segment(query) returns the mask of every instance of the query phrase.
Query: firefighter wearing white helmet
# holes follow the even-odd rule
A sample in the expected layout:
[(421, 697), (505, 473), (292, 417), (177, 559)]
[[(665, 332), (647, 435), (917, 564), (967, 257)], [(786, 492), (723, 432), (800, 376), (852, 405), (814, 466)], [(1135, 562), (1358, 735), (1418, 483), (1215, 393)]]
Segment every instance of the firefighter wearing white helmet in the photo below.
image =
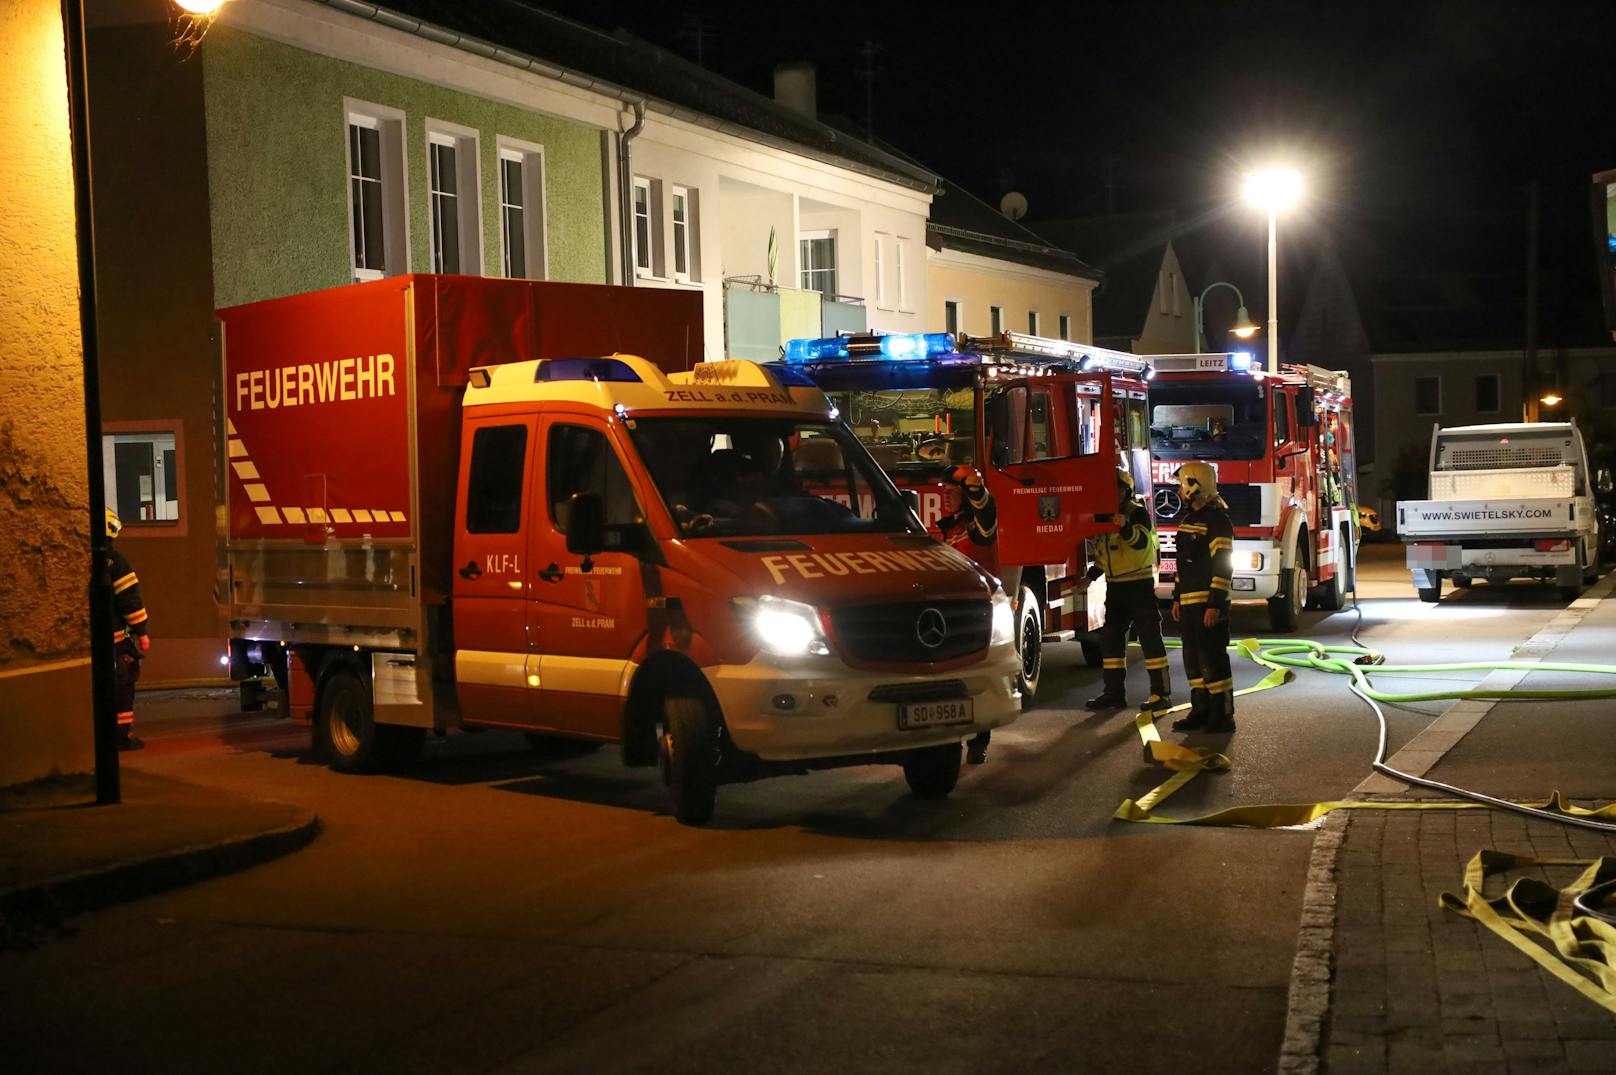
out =
[(134, 715), (135, 687), (140, 675), (140, 664), (151, 645), (148, 630), (148, 615), (142, 601), (138, 578), (131, 564), (113, 542), (121, 532), (122, 522), (115, 511), (107, 509), (105, 515), (106, 532), (109, 542), (106, 548), (108, 575), (112, 582), (115, 628), (113, 637), (115, 664), (115, 694), (120, 750), (138, 750), (145, 744), (134, 735)]
[(1105, 622), (1100, 634), (1103, 663), (1103, 693), (1087, 701), (1085, 707), (1094, 710), (1121, 708), (1127, 705), (1125, 694), (1127, 634), (1131, 625), (1143, 651), (1151, 692), (1142, 708), (1154, 715), (1170, 709), (1170, 681), (1159, 607), (1155, 594), (1157, 542), (1149, 510), (1135, 495), (1134, 479), (1126, 469), (1117, 469), (1117, 530), (1098, 539), (1096, 563), (1089, 569), (1088, 580), (1093, 582), (1103, 575), (1106, 579)]
[(1231, 732), (1235, 729), (1232, 673), (1228, 651), (1230, 636), (1228, 619), (1232, 579), (1233, 528), (1225, 503), (1218, 494), (1214, 467), (1204, 461), (1186, 462), (1176, 473), (1180, 493), (1189, 510), (1179, 523), (1177, 539), (1177, 576), (1174, 587), (1172, 617), (1181, 624), (1185, 670), (1191, 693), (1191, 711), (1173, 724), (1174, 730)]

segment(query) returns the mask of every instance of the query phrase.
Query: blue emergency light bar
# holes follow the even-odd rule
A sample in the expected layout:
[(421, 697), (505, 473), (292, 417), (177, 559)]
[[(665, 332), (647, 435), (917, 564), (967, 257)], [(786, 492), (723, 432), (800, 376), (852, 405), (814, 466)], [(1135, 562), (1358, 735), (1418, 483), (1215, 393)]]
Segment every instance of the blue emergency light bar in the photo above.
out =
[(787, 341), (784, 357), (787, 363), (803, 364), (829, 360), (882, 357), (891, 360), (914, 360), (954, 352), (955, 338), (947, 333), (903, 333), (874, 336), (842, 336), (814, 339), (808, 337)]

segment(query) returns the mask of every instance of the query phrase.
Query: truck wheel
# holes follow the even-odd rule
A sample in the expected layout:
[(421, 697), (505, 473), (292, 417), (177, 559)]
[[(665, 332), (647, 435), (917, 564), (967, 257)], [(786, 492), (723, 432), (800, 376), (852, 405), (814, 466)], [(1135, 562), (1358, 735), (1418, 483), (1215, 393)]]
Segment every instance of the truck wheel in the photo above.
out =
[(334, 670), (325, 677), (320, 688), (315, 721), (315, 740), (331, 767), (340, 772), (363, 772), (373, 770), (378, 764), (377, 727), (374, 721), (371, 695), (368, 686), (359, 675), (350, 669), (343, 667)]
[(1018, 677), (1018, 687), (1023, 696), (1023, 707), (1030, 705), (1035, 698), (1041, 677), (1042, 663), (1042, 639), (1043, 631), (1042, 618), (1038, 602), (1031, 589), (1023, 587), (1021, 591), (1017, 621), (1017, 651), (1021, 661), (1021, 667)]
[(1442, 584), (1442, 577), (1433, 573), (1433, 585), (1428, 588), (1416, 588), (1419, 600), (1426, 603), (1437, 603), (1440, 599)]
[(1271, 629), (1277, 632), (1288, 632), (1296, 630), (1307, 589), (1306, 568), (1298, 561), (1283, 574), (1279, 593), (1268, 600), (1269, 617)]
[(948, 796), (957, 784), (961, 767), (961, 748), (959, 742), (909, 751), (902, 764), (907, 784), (914, 794), (925, 797), (938, 798)]
[(701, 698), (682, 696), (664, 699), (664, 719), (658, 733), (659, 760), (664, 782), (670, 793), (676, 819), (686, 825), (700, 825), (710, 820), (715, 808), (717, 784), (717, 735), (706, 704)]
[(1470, 576), (1464, 575), (1457, 575), (1452, 577), (1452, 583), (1456, 589), (1467, 589), (1471, 588), (1473, 584), (1473, 580)]

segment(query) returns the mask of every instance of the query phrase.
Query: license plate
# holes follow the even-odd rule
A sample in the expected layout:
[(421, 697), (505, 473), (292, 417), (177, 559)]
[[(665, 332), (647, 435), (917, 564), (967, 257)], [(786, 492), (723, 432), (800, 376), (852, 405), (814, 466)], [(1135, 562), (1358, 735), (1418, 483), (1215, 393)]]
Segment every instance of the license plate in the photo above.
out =
[(1176, 575), (1176, 558), (1172, 557), (1164, 557), (1159, 560), (1159, 573), (1166, 575)]
[(900, 731), (958, 724), (968, 724), (974, 722), (973, 701), (969, 699), (950, 699), (930, 702), (904, 704), (897, 706), (897, 720)]

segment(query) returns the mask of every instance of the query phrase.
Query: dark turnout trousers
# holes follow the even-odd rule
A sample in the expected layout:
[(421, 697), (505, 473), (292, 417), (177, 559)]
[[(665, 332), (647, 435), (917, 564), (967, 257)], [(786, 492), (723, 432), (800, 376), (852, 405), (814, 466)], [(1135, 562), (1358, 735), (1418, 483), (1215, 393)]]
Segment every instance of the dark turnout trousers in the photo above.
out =
[(1145, 579), (1125, 582), (1108, 583), (1105, 607), (1105, 622), (1101, 630), (1101, 646), (1103, 661), (1103, 680), (1105, 694), (1119, 699), (1125, 697), (1127, 631), (1131, 626), (1141, 646), (1149, 676), (1152, 701), (1165, 701), (1170, 695), (1168, 664), (1162, 633), (1160, 610), (1153, 580)]

